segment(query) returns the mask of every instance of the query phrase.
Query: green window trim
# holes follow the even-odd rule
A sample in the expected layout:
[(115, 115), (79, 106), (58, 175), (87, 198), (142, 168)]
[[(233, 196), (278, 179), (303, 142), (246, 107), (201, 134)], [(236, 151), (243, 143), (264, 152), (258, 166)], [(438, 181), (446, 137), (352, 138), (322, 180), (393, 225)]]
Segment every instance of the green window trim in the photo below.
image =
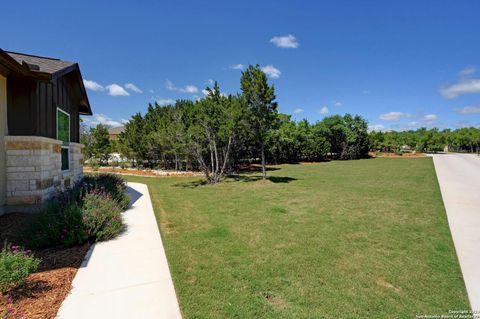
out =
[(68, 145), (70, 141), (70, 115), (66, 112), (62, 110), (59, 108), (57, 108), (57, 139), (63, 142), (64, 145)]

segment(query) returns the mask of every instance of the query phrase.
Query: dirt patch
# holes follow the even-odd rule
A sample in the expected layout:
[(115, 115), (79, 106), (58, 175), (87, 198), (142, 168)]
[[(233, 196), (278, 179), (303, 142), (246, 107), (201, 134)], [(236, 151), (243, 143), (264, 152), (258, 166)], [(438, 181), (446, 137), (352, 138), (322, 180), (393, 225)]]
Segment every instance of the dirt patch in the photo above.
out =
[(165, 176), (163, 177), (172, 176), (203, 176), (203, 174), (199, 172), (187, 171), (174, 171), (152, 170), (146, 170), (126, 168), (126, 169), (110, 167), (101, 167), (95, 170), (89, 167), (84, 167), (84, 172), (89, 173), (99, 173), (97, 172), (106, 173), (111, 173), (124, 175), (139, 176), (150, 177), (154, 177)]
[(283, 298), (276, 296), (273, 294), (269, 292), (267, 292), (263, 294), (267, 302), (274, 308), (278, 310), (283, 310), (287, 307), (287, 303), (286, 302)]
[[(6, 296), (0, 294), (0, 316), (4, 315), (7, 311), (11, 311), (9, 319), (23, 319), (27, 318), (36, 319), (50, 319), (55, 317), (62, 302), (71, 289), (71, 283), (89, 247), (89, 243), (83, 245), (70, 248), (52, 248), (34, 251), (33, 254), (42, 260), (38, 271), (28, 277), (25, 285), (12, 291)], [(14, 213), (5, 215), (0, 217), (0, 236), (2, 243), (6, 239), (10, 242), (20, 242), (18, 237), (29, 223), (35, 220), (35, 214)]]
[(160, 208), (160, 212), (161, 218), (160, 225), (167, 235), (176, 235), (177, 233), (177, 232), (174, 227), (173, 223), (168, 220), (168, 218), (167, 213), (163, 210), (165, 209)]
[(423, 153), (416, 153), (410, 152), (412, 153), (407, 152), (403, 153), (396, 153), (378, 152), (369, 152), (368, 156), (369, 155), (371, 157), (392, 157), (405, 158), (409, 158), (424, 157), (427, 156)]
[(376, 284), (382, 287), (393, 290), (398, 293), (401, 292), (401, 288), (396, 287), (382, 278), (378, 278), (376, 282)]

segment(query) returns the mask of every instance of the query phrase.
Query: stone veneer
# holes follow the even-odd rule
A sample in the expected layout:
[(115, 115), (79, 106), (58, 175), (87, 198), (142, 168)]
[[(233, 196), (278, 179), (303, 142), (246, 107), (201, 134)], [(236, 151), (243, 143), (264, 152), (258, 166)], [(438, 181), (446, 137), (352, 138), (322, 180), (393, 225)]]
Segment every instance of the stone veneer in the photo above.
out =
[(69, 171), (61, 171), (61, 141), (49, 138), (36, 136), (5, 136), (6, 168), (6, 205), (31, 205), (40, 204), (52, 196), (55, 192), (66, 189), (72, 185), (83, 176), (83, 145), (76, 143), (70, 143), (69, 166)]

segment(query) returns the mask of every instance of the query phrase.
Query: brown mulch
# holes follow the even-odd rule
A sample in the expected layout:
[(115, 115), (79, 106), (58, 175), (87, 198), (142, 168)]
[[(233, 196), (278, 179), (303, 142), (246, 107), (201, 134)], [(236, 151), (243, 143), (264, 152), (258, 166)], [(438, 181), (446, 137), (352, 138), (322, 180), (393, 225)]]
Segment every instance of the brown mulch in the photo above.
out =
[(407, 152), (398, 154), (397, 153), (377, 152), (369, 152), (369, 156), (372, 157), (387, 157), (410, 158), (424, 157), (427, 156), (423, 153), (418, 153), (420, 152), (415, 153), (411, 152)]
[(170, 176), (195, 176), (202, 175), (202, 173), (196, 172), (188, 172), (180, 171), (176, 172), (168, 171), (144, 170), (136, 169), (127, 169), (108, 167), (101, 167), (96, 170), (91, 169), (93, 168), (88, 167), (84, 167), (84, 172), (89, 173), (96, 173), (100, 172), (107, 173), (111, 173), (124, 175), (141, 176), (151, 177)]
[[(62, 302), (71, 289), (71, 283), (77, 271), (80, 266), (89, 247), (88, 243), (83, 245), (70, 248), (65, 248), (59, 247), (33, 251), (34, 255), (42, 260), (38, 271), (28, 277), (26, 283), (21, 287), (15, 289), (6, 296), (0, 295), (0, 319), (6, 312), (10, 308), (12, 312), (8, 319), (50, 319), (55, 317)], [(30, 222), (35, 219), (35, 214), (14, 213), (0, 216), (0, 238), (3, 244), (5, 239), (14, 243), (21, 241), (17, 236), (21, 233)]]

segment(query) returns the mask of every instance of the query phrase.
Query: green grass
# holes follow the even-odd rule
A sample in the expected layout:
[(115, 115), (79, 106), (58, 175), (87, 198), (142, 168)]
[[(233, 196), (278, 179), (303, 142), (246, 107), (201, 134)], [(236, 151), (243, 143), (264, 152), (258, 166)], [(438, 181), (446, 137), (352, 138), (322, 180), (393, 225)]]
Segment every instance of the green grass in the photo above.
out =
[(130, 181), (148, 184), (184, 318), (414, 318), (416, 314), (440, 314), (452, 309), (469, 309), (466, 293), (450, 234), (433, 164), (430, 158), (401, 159), (374, 159), (355, 161), (338, 161), (316, 164), (275, 166), (269, 173), (271, 180), (262, 182), (257, 173), (244, 174), (237, 180), (230, 179), (216, 186), (198, 186), (199, 178), (178, 177), (156, 178), (125, 177)]

